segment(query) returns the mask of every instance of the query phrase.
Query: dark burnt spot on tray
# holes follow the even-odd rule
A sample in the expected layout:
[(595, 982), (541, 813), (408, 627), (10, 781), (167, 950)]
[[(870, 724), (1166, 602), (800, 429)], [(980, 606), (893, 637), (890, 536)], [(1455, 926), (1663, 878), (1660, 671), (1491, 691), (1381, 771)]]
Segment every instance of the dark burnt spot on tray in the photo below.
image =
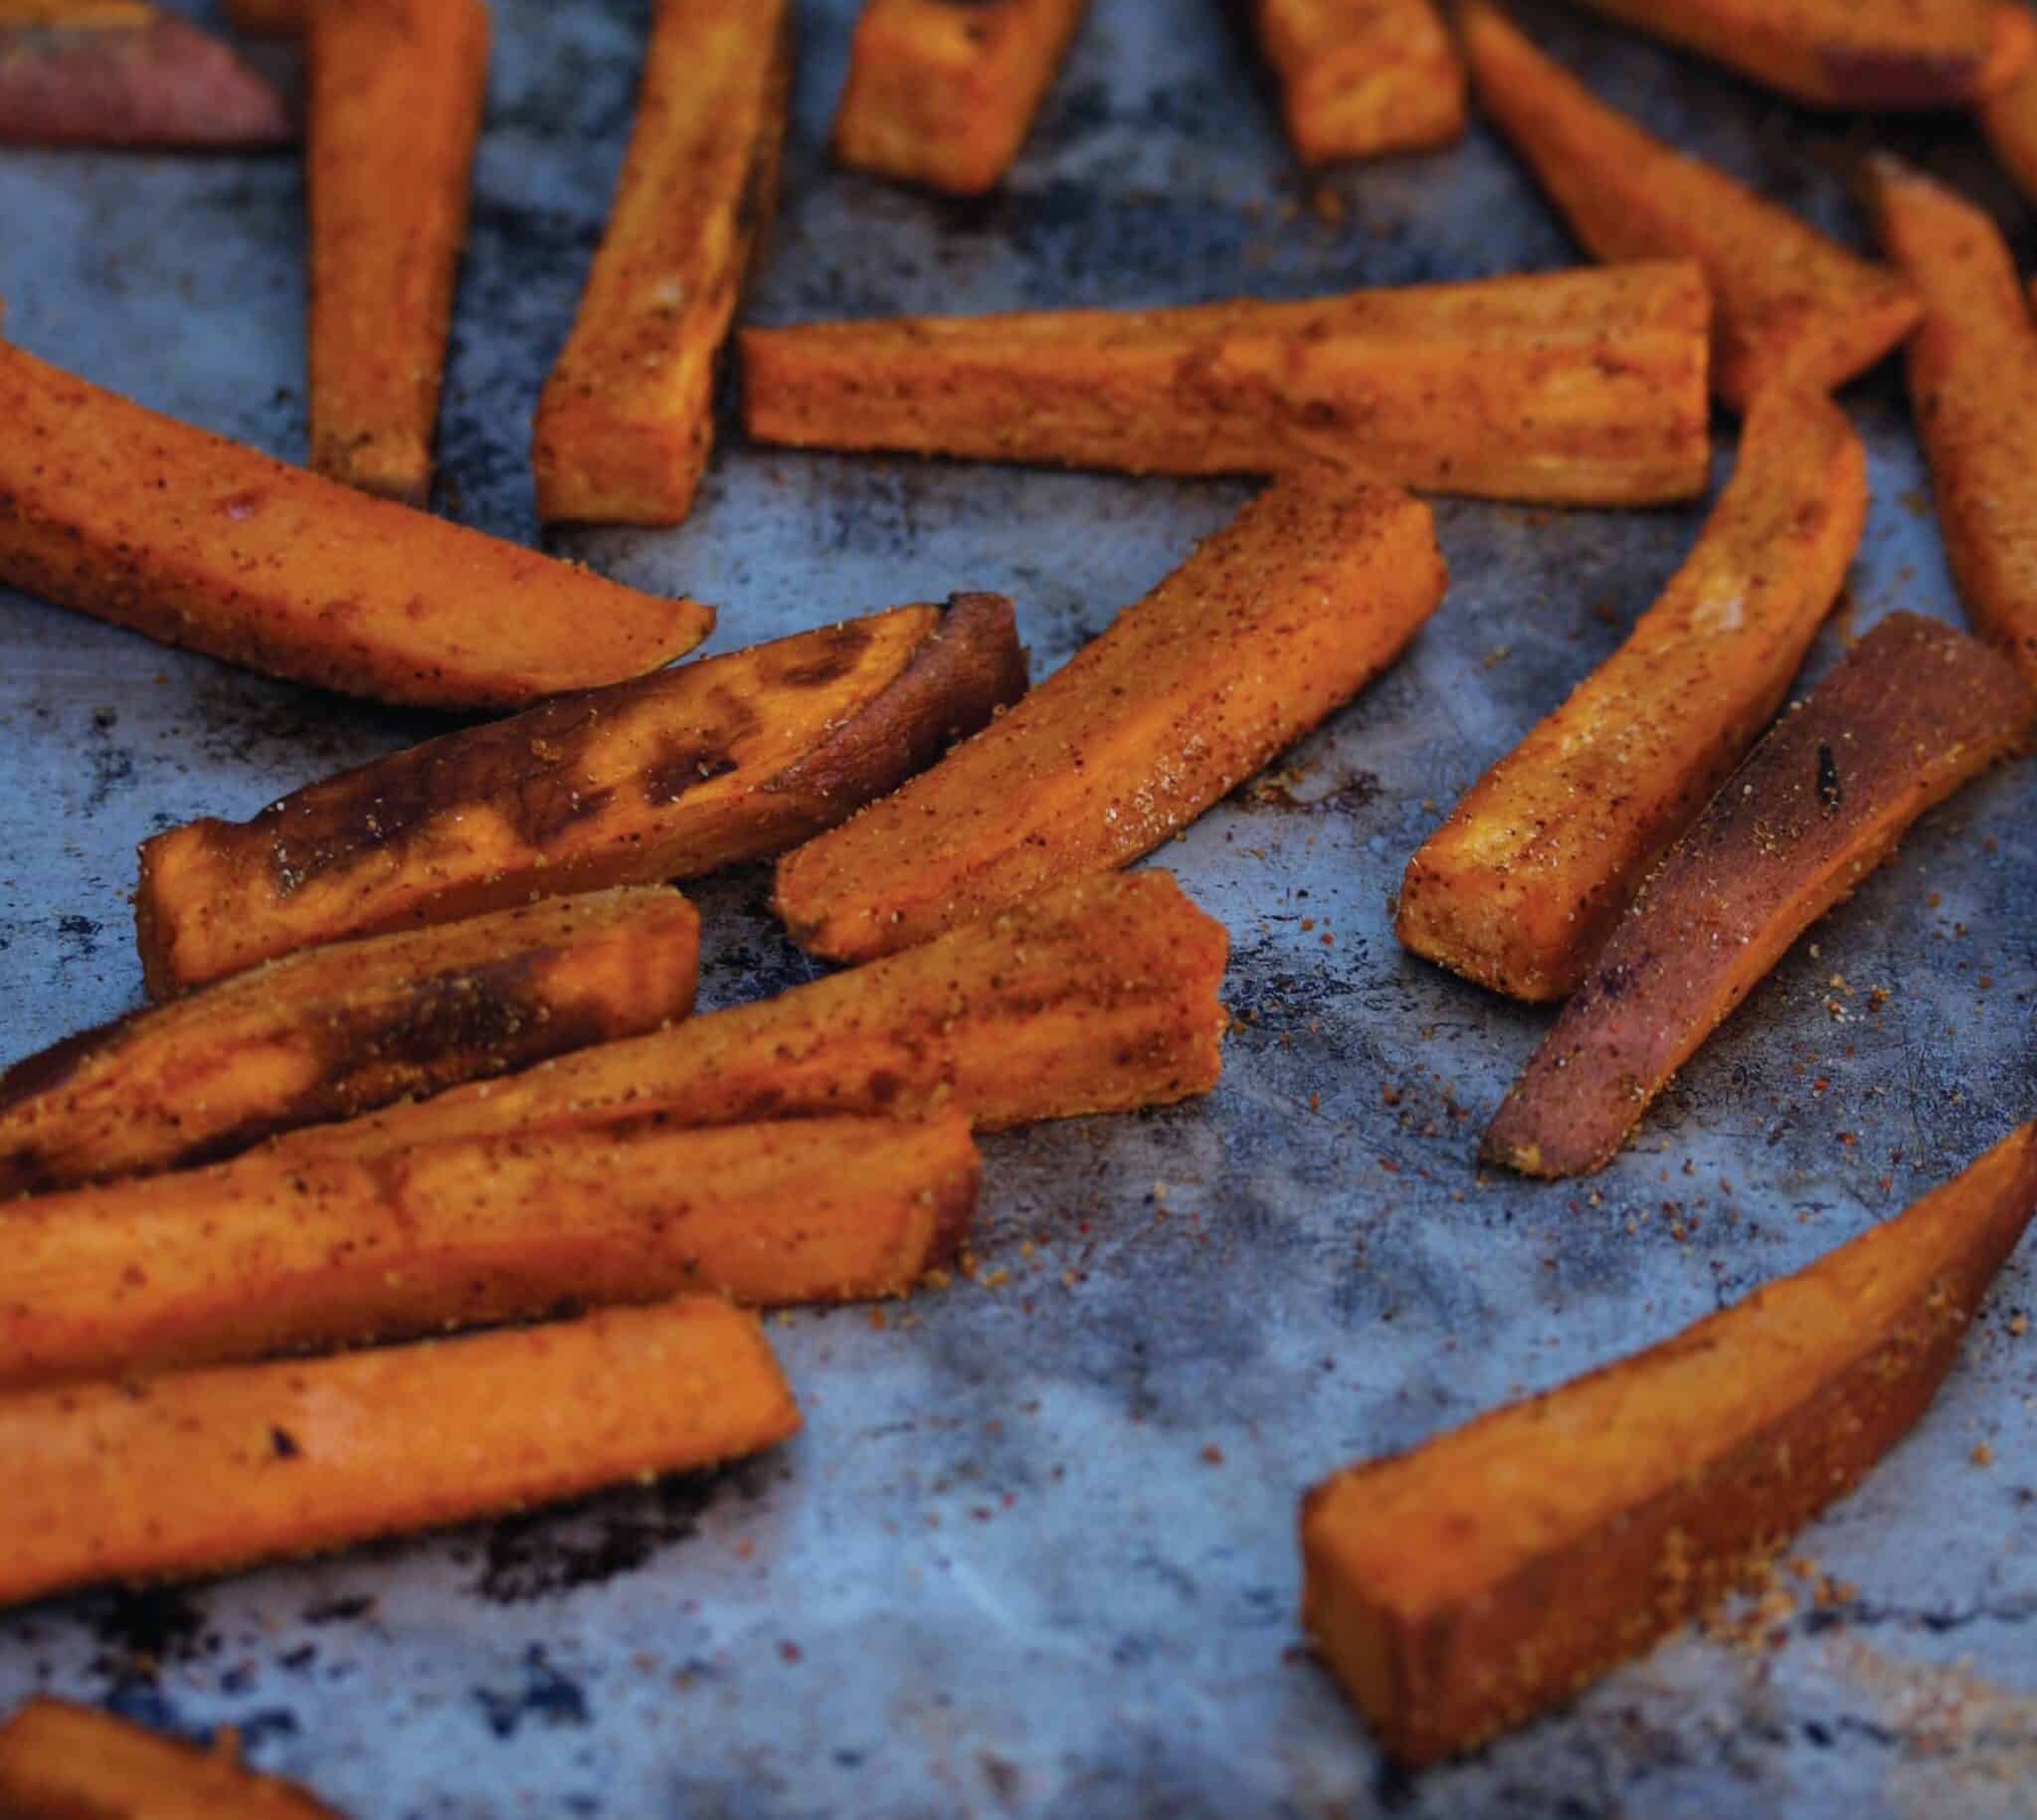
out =
[(208, 1613), (189, 1593), (168, 1587), (117, 1587), (89, 1597), (81, 1614), (105, 1652), (93, 1664), (99, 1673), (114, 1676), (154, 1671), (161, 1666), (196, 1660), (218, 1649), (218, 1635), (208, 1629)]
[(506, 1690), (477, 1686), (470, 1691), (490, 1731), (499, 1739), (512, 1738), (527, 1722), (550, 1728), (589, 1726), (591, 1719), (585, 1694), (580, 1685), (551, 1664), (543, 1644), (528, 1645), (522, 1660), (522, 1685)]
[(306, 1607), (301, 1615), (305, 1624), (315, 1626), (358, 1620), (373, 1614), (377, 1601), (373, 1595), (347, 1594), (320, 1601)]

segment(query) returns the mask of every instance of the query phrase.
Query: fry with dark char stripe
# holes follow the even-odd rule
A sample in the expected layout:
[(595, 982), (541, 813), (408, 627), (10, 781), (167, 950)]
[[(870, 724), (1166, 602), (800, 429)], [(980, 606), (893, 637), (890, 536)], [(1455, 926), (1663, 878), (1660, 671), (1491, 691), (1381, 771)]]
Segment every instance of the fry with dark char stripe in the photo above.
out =
[(1592, 1172), (1610, 1161), (1659, 1091), (1809, 926), (1853, 893), (1893, 853), (1902, 834), (1922, 814), (2026, 740), (2037, 717), (2037, 699), (2003, 655), (1944, 625), (1899, 612), (1878, 624), (1835, 670), (1754, 750), (1655, 873), (1500, 1108), (1484, 1138), (1483, 1161), (1534, 1176), (1558, 1178)]
[(181, 1168), (227, 1157), (282, 1130), (351, 1117), (403, 1098), (525, 1067), (568, 1049), (650, 1031), (690, 1013), (696, 983), (698, 917), (682, 896), (661, 887), (637, 887), (520, 907), (459, 923), (311, 950), (72, 1038), (0, 1072), (0, 1197)]
[(1465, 121), (1465, 73), (1452, 48), (1450, 36), (1431, 0), (1253, 0), (1258, 39), (1282, 86), (1284, 119), (1290, 140), (1304, 163), (1313, 164), (1443, 145), (1461, 136)]

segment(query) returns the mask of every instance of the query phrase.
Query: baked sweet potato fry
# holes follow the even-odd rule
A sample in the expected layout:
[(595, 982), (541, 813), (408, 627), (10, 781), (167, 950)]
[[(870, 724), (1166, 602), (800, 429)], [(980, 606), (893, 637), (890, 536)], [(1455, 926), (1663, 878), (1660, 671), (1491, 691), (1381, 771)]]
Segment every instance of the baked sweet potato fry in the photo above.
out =
[(1400, 893), (1395, 933), (1406, 948), (1490, 988), (1533, 1002), (1573, 993), (1649, 870), (1696, 816), (1772, 716), (1843, 582), (1864, 522), (1867, 498), (1864, 451), (1844, 416), (1824, 397), (1783, 390), (1763, 393), (1748, 416), (1734, 473), (1687, 561), (1621, 646), (1479, 781), (1409, 860)]
[(1995, 91), (2022, 67), (2032, 48), (2028, 21), (2020, 7), (1991, 0), (1585, 0), (1598, 11), (1677, 46), (1697, 53), (1810, 105), (1846, 109), (1930, 109), (1965, 106)]
[(273, 673), (382, 700), (440, 707), (515, 707), (546, 695), (641, 674), (692, 648), (713, 628), (713, 610), (692, 601), (654, 599), (529, 550), (373, 497), (144, 409), (0, 342), (0, 581), (159, 639)]
[(1315, 1645), (1393, 1757), (1415, 1767), (1461, 1751), (1557, 1703), (1722, 1597), (1825, 1505), (1846, 1493), (1919, 1419), (1944, 1376), (1987, 1286), (2037, 1210), (2037, 1127), (2025, 1126), (1903, 1214), (1659, 1345), (1533, 1399), (1500, 1409), (1407, 1452), (1357, 1466), (1316, 1487), (1303, 1502), (1304, 1623)]
[(0, 1391), (392, 1339), (544, 1314), (564, 1304), (640, 1303), (707, 1289), (759, 1307), (903, 1295), (955, 1249), (975, 1209), (981, 1169), (967, 1119), (950, 1112), (925, 1123), (839, 1116), (696, 1129), (663, 1126), (655, 1114), (590, 1129), (455, 1140), (367, 1158), (334, 1155), (299, 1165), (261, 1151), (212, 1169), (41, 1197), (0, 1208), (0, 1237), (9, 1262), (0, 1295)]
[(85, 1032), (0, 1072), (0, 1198), (125, 1176), (154, 1174), (229, 1156), (280, 1131), (356, 1115), (399, 1099), (521, 1068), (568, 1049), (653, 1030), (691, 1012), (696, 979), (698, 918), (684, 898), (664, 888), (638, 887), (524, 906), (460, 923), (310, 950), (160, 1007)]
[(672, 524), (686, 517), (708, 457), (712, 438), (714, 375), (761, 230), (774, 213), (792, 60), (793, 14), (788, 0), (656, 0), (633, 133), (612, 207), (571, 334), (543, 389), (533, 426), (532, 458), (539, 514), (544, 520)]
[(1334, 476), (1291, 476), (1272, 485), (1166, 580), (1007, 713), (903, 788), (787, 855), (778, 866), (774, 906), (801, 947), (834, 960), (865, 961), (991, 914), (1067, 878), (1116, 868), (1153, 849), (1350, 698), (1396, 656), (1440, 601), (1447, 581), (1428, 508), (1398, 489), (1359, 485)]
[(1443, 145), (1461, 136), (1465, 121), (1465, 74), (1432, 0), (1254, 0), (1254, 18), (1259, 41), (1282, 86), (1284, 118), (1289, 138), (1303, 163), (1316, 164)]
[(75, 6), (17, 3), (0, 7), (0, 143), (160, 147), (256, 147), (288, 143), (297, 135), (289, 108), (277, 89), (224, 44), (173, 15), (109, 0)]
[(2008, 250), (1989, 216), (1892, 157), (1875, 159), (1869, 175), (1884, 244), (1925, 298), (1926, 316), (1907, 349), (1908, 379), (1917, 427), (1931, 465), (1934, 500), (1945, 550), (1966, 608), (1982, 635), (2003, 646), (2037, 687), (2037, 334)]
[(978, 195), (998, 185), (1017, 155), (1084, 11), (1088, 0), (866, 0), (852, 39), (848, 82), (833, 128), (834, 155), (847, 165), (959, 195)]
[(225, 0), (226, 11), (233, 28), (244, 35), (260, 37), (285, 37), (302, 35), (307, 29), (314, 0)]
[(1529, 1175), (1558, 1178), (1593, 1171), (1610, 1160), (1663, 1086), (1812, 923), (1859, 888), (1918, 817), (2027, 738), (2037, 717), (2037, 699), (2003, 656), (1944, 625), (1897, 613), (1882, 621), (1798, 708), (1781, 719), (1676, 845), (1611, 938), (1490, 1124), (1483, 1159)]
[(1711, 300), (1700, 269), (1683, 262), (1413, 286), (1294, 302), (1240, 301), (1136, 311), (1089, 309), (972, 317), (856, 321), (741, 331), (747, 429), (760, 442), (841, 450), (874, 449), (1176, 474), (1273, 473), (1328, 461), (1374, 480), (1484, 497), (1627, 505), (1698, 495), (1708, 480), (1706, 377)]
[(466, 219), (470, 168), (482, 116), (491, 24), (485, 0), (350, 0), (318, 8), (310, 34), (306, 181), (310, 226), (308, 351), (311, 467), (333, 479), (421, 507), (427, 501), (457, 264)]
[(944, 1110), (965, 1114), (979, 1130), (1171, 1103), (1210, 1090), (1219, 1075), (1226, 1014), (1216, 996), (1229, 946), (1224, 928), (1189, 901), (1169, 873), (1151, 871), (1082, 879), (908, 952), (796, 988), (771, 999), (692, 1018), (657, 1034), (581, 1050), (510, 1078), (278, 1140), (270, 1152), (281, 1164), (337, 1153), (361, 1158), (424, 1141), (591, 1126), (651, 1113), (696, 1126), (831, 1113), (888, 1114), (910, 1118)]
[(1899, 274), (1858, 258), (1784, 209), (1756, 195), (1715, 167), (1671, 148), (1595, 98), (1485, 0), (1472, 0), (1458, 9), (1459, 30), (1481, 104), (1532, 168), (1591, 255), (1610, 263), (1685, 256), (1701, 263), (1715, 298), (1712, 386), (1729, 404), (1744, 412), (1763, 387), (1779, 383), (1828, 392), (1877, 363), (1914, 327), (1921, 313), (1920, 299)]
[(612, 1483), (723, 1461), (773, 1445), (797, 1429), (799, 1416), (755, 1318), (717, 1297), (697, 1296), (641, 1309), (612, 1309), (572, 1321), (330, 1358), (168, 1373), (135, 1383), (86, 1383), (0, 1396), (0, 1604), (101, 1579), (187, 1577), (578, 1495)]
[(98, 1710), (41, 1697), (26, 1703), (0, 1729), (0, 1811), (14, 1820), (341, 1820), (338, 1814), (294, 1784), (242, 1767), (229, 1734), (207, 1749), (163, 1737)]
[(688, 876), (785, 850), (892, 789), (1023, 691), (1025, 665), (1008, 599), (962, 594), (946, 610), (913, 605), (703, 660), (615, 687), (557, 699), (516, 717), (451, 734), (292, 793), (244, 824), (203, 819), (153, 837), (142, 846), (136, 927), (147, 980), (158, 997), (314, 943), (456, 917), (549, 893)]
[(1977, 104), (1975, 111), (1987, 140), (2026, 198), (2037, 200), (2037, 59), (2032, 60), (2007, 84)]

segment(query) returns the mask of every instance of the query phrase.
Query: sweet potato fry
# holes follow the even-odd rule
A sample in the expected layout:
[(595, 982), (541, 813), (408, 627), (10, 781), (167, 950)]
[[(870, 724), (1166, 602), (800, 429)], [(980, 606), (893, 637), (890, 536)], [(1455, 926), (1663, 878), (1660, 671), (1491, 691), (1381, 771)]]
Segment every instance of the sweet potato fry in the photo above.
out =
[(1016, 157), (1087, 5), (1087, 0), (975, 0), (959, 7), (950, 0), (866, 0), (852, 40), (849, 79), (833, 128), (834, 155), (847, 165), (959, 195), (977, 195), (996, 187)]
[(1659, 1091), (1809, 925), (1855, 891), (1918, 817), (2025, 739), (2037, 718), (2037, 699), (2002, 656), (1945, 626), (1898, 613), (1882, 621), (1828, 677), (1759, 745), (1671, 852), (1609, 941), (1492, 1122), (1482, 1148), (1485, 1161), (1531, 1175), (1556, 1178), (1595, 1171), (1611, 1159)]
[(1989, 0), (1585, 0), (1596, 10), (1677, 46), (1698, 53), (1810, 105), (1851, 109), (1929, 109), (1964, 106), (1995, 91), (2021, 69), (2033, 46), (2022, 8)]
[(1922, 293), (1927, 314), (1907, 350), (1908, 378), (1916, 422), (1931, 466), (1935, 506), (1947, 556), (1965, 606), (1981, 634), (2004, 647), (2037, 686), (2037, 335), (2007, 248), (1989, 217), (1959, 197), (1889, 157), (1875, 159), (1870, 179), (1884, 244)]
[(951, 1112), (926, 1123), (836, 1116), (697, 1129), (665, 1127), (655, 1114), (584, 1130), (454, 1140), (366, 1158), (332, 1155), (301, 1165), (260, 1151), (208, 1170), (40, 1197), (0, 1208), (8, 1266), (0, 1298), (0, 1390), (249, 1359), (540, 1315), (565, 1304), (640, 1303), (706, 1289), (761, 1307), (902, 1295), (954, 1251), (975, 1209), (981, 1168), (966, 1119)]
[(2032, 60), (1996, 92), (1979, 101), (1975, 110), (1989, 144), (2027, 199), (2037, 200), (2037, 59)]
[(1350, 484), (1333, 475), (1279, 480), (1164, 582), (1014, 708), (901, 790), (789, 854), (778, 867), (774, 905), (801, 947), (835, 960), (866, 961), (1003, 909), (1066, 878), (1120, 867), (1161, 843), (1351, 697), (1397, 654), (1440, 601), (1447, 580), (1427, 507), (1396, 489)]
[(125, 1176), (152, 1174), (229, 1156), (280, 1131), (360, 1114), (398, 1099), (524, 1067), (575, 1047), (642, 1033), (690, 1013), (695, 989), (698, 918), (685, 899), (664, 888), (639, 887), (525, 906), (450, 925), (310, 950), (176, 1001), (75, 1036), (0, 1073), (0, 1197)]
[(241, 1767), (229, 1733), (205, 1749), (155, 1734), (104, 1712), (39, 1696), (24, 1706), (0, 1729), (0, 1811), (15, 1820), (340, 1820), (338, 1813), (293, 1784)]
[(1465, 1749), (1559, 1702), (1721, 1598), (1826, 1504), (1843, 1495), (1918, 1421), (1949, 1365), (1985, 1289), (2037, 1210), (2037, 1127), (2026, 1125), (1903, 1214), (1659, 1345), (1533, 1399), (1503, 1408), (1402, 1454), (1356, 1466), (1316, 1487), (1303, 1502), (1304, 1621), (1315, 1645), (1393, 1757), (1414, 1767)]
[(1299, 302), (1240, 301), (1140, 311), (1076, 310), (961, 318), (903, 318), (741, 331), (748, 432), (760, 442), (844, 450), (874, 449), (1167, 473), (1274, 472), (1327, 461), (1380, 481), (1480, 496), (1579, 503), (1644, 503), (1701, 494), (1708, 478), (1705, 383), (1711, 301), (1700, 269), (1683, 262), (1375, 290)]
[(979, 1130), (1171, 1103), (1207, 1091), (1217, 1081), (1226, 1014), (1215, 997), (1227, 956), (1227, 933), (1186, 898), (1170, 874), (1154, 871), (1082, 879), (910, 951), (796, 988), (775, 998), (689, 1019), (661, 1033), (581, 1050), (510, 1078), (278, 1140), (269, 1153), (283, 1164), (334, 1154), (363, 1158), (422, 1141), (592, 1126), (651, 1113), (696, 1126), (831, 1113), (890, 1114), (911, 1119), (940, 1109), (965, 1114)]
[(281, 93), (224, 44), (172, 15), (106, 0), (75, 7), (18, 1), (0, 8), (0, 143), (169, 147), (269, 146), (294, 139), (295, 125)]
[(150, 989), (159, 996), (318, 942), (462, 916), (545, 894), (687, 876), (783, 851), (899, 784), (1023, 691), (1024, 664), (1009, 600), (964, 594), (947, 609), (910, 606), (678, 667), (635, 682), (551, 701), (518, 717), (461, 731), (297, 791), (243, 824), (202, 819), (144, 842), (136, 901), (139, 944)]
[(760, 228), (774, 214), (792, 59), (793, 16), (788, 0), (657, 0), (633, 133), (607, 227), (570, 336), (544, 388), (533, 425), (532, 457), (539, 514), (544, 520), (672, 524), (686, 517), (708, 457), (712, 435), (714, 371), (745, 280)]
[(141, 633), (261, 670), (387, 701), (446, 707), (505, 707), (650, 670), (696, 645), (713, 626), (713, 610), (691, 601), (654, 599), (534, 552), (353, 490), (140, 407), (0, 342), (0, 581)]
[(1530, 1001), (1562, 998), (1573, 992), (1655, 861), (1697, 815), (1774, 713), (1841, 585), (1864, 523), (1867, 498), (1864, 450), (1844, 416), (1824, 397), (1783, 390), (1760, 395), (1747, 419), (1736, 469), (1689, 558), (1622, 645), (1478, 782), (1410, 859), (1401, 889), (1395, 934), (1407, 948), (1490, 988)]
[(1896, 273), (1861, 259), (1703, 161), (1674, 150), (1595, 98), (1485, 0), (1471, 0), (1458, 14), (1463, 44), (1482, 105), (1533, 169), (1588, 251), (1608, 263), (1687, 256), (1701, 263), (1715, 298), (1712, 386), (1730, 404), (1744, 412), (1763, 387), (1780, 383), (1828, 392), (1875, 364), (1913, 328), (1922, 312), (1918, 296)]
[(260, 37), (288, 37), (304, 34), (308, 27), (313, 0), (225, 0), (226, 13), (234, 29), (244, 35)]
[(1255, 23), (1260, 42), (1282, 85), (1284, 117), (1289, 137), (1302, 162), (1313, 164), (1443, 145), (1461, 136), (1465, 120), (1465, 75), (1432, 0), (1255, 0)]
[(755, 1318), (717, 1297), (697, 1296), (642, 1309), (611, 1309), (574, 1321), (329, 1358), (169, 1373), (136, 1383), (87, 1383), (0, 1396), (0, 1604), (105, 1578), (192, 1576), (583, 1494), (611, 1483), (727, 1460), (775, 1444), (797, 1429), (799, 1416)]
[(420, 506), (427, 498), (458, 257), (466, 219), (469, 176), (486, 85), (490, 24), (485, 0), (352, 0), (319, 8), (310, 34), (306, 176), (310, 229), (308, 353), (311, 467), (333, 479)]

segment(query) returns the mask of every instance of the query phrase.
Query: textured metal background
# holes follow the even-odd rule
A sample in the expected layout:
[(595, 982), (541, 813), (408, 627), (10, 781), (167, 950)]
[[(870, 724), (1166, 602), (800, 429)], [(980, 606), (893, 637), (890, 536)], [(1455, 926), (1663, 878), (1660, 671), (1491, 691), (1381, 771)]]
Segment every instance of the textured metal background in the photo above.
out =
[[(1551, 1720), (1413, 1783), (1390, 1773), (1325, 1677), (1297, 1652), (1295, 1499), (1318, 1476), (1646, 1343), (1869, 1225), (2030, 1114), (2037, 1071), (2037, 775), (1998, 773), (1930, 819), (1891, 867), (1792, 955), (1657, 1107), (1642, 1143), (1587, 1188), (1475, 1178), (1474, 1137), (1546, 1021), (1402, 957), (1386, 910), (1405, 857), (1460, 790), (1616, 641), (1686, 549), (1700, 513), (1565, 514), (1450, 503), (1438, 511), (1455, 587), (1399, 667), (1292, 756), (1292, 770), (1216, 809), (1165, 857), (1235, 936), (1227, 1075), (1203, 1104), (993, 1139), (978, 1277), (888, 1311), (807, 1315), (772, 1329), (809, 1416), (797, 1442), (739, 1470), (174, 1592), (89, 1592), (0, 1619), (0, 1710), (46, 1687), (181, 1729), (238, 1725), (254, 1757), (365, 1815), (1850, 1815), (2028, 1812), (2037, 1783), (2036, 1344), (2009, 1324), (2034, 1299), (2028, 1254), (2007, 1269), (1942, 1398), (1914, 1437), (1801, 1544), (1856, 1598), (1781, 1618), (1754, 1649), (1678, 1637)], [(823, 152), (852, 7), (808, 3), (786, 194), (755, 316), (1286, 294), (1567, 263), (1567, 237), (1483, 131), (1448, 153), (1338, 172), (1307, 207), (1246, 44), (1218, 0), (1099, 0), (1005, 195), (958, 207), (830, 170)], [(138, 1001), (126, 905), (137, 838), (201, 812), (242, 816), (290, 786), (413, 739), (427, 724), (239, 673), (25, 600), (0, 596), (0, 1054), (18, 1054)], [(1242, 487), (749, 452), (732, 438), (685, 528), (561, 537), (557, 547), (638, 585), (694, 591), (725, 609), (713, 650), (960, 585), (1010, 591), (1042, 674), (1227, 517)], [(300, 457), (303, 195), (293, 160), (0, 152), (0, 291), (21, 344), (157, 407)], [(445, 414), (446, 509), (497, 532), (529, 537), (528, 415), (598, 233), (629, 118), (646, 7), (497, 0), (498, 45)], [(1603, 91), (1855, 240), (1842, 175), (1860, 134), (1554, 10), (1535, 15)], [(1855, 629), (1897, 605), (1955, 617), (1898, 388), (1885, 374), (1847, 401), (1871, 447), (1875, 505), (1849, 594)], [(806, 977), (748, 873), (706, 884), (705, 1003), (750, 998)], [(1903, 136), (2021, 220), (1963, 129)]]

